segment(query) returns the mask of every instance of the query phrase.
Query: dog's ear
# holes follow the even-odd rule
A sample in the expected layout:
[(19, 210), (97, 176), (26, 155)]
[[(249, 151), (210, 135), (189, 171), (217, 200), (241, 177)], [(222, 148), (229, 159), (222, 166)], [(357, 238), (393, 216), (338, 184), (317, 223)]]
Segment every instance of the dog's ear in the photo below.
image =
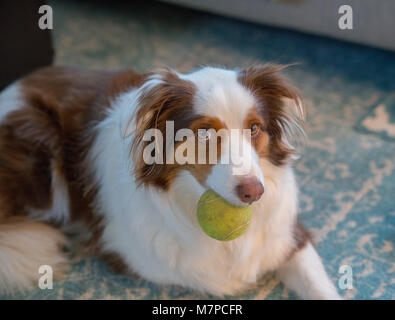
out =
[[(187, 128), (194, 118), (193, 107), (193, 101), (195, 90), (193, 83), (189, 81), (181, 79), (176, 73), (170, 70), (162, 70), (157, 73), (151, 75), (147, 80), (145, 84), (141, 87), (138, 99), (138, 108), (133, 116), (133, 122), (130, 124), (133, 128), (132, 133), (134, 134), (131, 151), (134, 157), (135, 163), (135, 172), (137, 181), (141, 184), (147, 184), (152, 183), (166, 187), (166, 181), (171, 178), (165, 176), (172, 174), (167, 170), (171, 167), (165, 165), (167, 148), (169, 144), (166, 138), (166, 121), (172, 121), (174, 125), (174, 132), (182, 128)], [(162, 142), (162, 146), (157, 146), (155, 152), (162, 152), (160, 159), (163, 159), (163, 163), (156, 163), (146, 164), (143, 158), (143, 150), (150, 142), (143, 139), (145, 133), (150, 129), (154, 129), (162, 137), (154, 140), (157, 142)]]
[(295, 143), (305, 138), (305, 134), (303, 128), (303, 124), (305, 117), (305, 107), (301, 96), (296, 88), (291, 84), (289, 80), (279, 74), (279, 72), (288, 66), (268, 64), (266, 65), (250, 67), (239, 72), (239, 81), (250, 90), (256, 98), (259, 104), (259, 108), (267, 124), (267, 129), (270, 139), (269, 151), (272, 162), (279, 165), (283, 163), (288, 158), (297, 156), (294, 145)]

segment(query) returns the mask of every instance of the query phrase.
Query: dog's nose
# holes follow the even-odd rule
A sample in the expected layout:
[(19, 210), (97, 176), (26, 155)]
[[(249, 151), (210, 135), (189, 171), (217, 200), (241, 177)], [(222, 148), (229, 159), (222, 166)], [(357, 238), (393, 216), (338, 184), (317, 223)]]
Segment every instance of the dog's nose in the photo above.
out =
[(260, 181), (256, 178), (254, 177), (250, 177), (242, 180), (240, 184), (236, 186), (236, 192), (240, 200), (243, 202), (251, 204), (253, 202), (259, 200), (264, 192), (264, 187)]

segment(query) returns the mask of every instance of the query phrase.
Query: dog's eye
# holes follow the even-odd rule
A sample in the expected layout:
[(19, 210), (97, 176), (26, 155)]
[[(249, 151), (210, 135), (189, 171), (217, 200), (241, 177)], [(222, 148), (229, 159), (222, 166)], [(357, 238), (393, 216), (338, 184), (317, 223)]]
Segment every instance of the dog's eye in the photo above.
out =
[(207, 129), (198, 129), (197, 136), (199, 140), (200, 141), (202, 142), (210, 140), (211, 136), (211, 132)]
[(257, 123), (255, 123), (251, 125), (250, 128), (251, 132), (251, 136), (253, 137), (258, 135), (260, 130), (260, 125)]

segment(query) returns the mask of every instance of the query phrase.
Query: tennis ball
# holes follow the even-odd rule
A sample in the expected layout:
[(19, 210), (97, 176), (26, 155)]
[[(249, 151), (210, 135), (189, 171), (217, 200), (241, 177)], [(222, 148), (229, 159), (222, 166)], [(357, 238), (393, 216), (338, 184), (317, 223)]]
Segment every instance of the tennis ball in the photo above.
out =
[(199, 225), (207, 235), (217, 240), (226, 241), (232, 240), (240, 236), (248, 229), (252, 214), (251, 206), (242, 207), (234, 206), (221, 197), (212, 190), (208, 190), (203, 194), (199, 200), (197, 213)]

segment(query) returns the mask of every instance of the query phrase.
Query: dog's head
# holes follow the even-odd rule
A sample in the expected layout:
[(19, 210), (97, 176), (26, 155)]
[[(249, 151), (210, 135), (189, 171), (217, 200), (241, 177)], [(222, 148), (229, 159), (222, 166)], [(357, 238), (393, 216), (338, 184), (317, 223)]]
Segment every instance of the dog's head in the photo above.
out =
[(135, 118), (135, 128), (132, 152), (135, 156), (135, 173), (137, 181), (142, 184), (155, 186), (167, 190), (178, 174), (185, 170), (189, 171), (204, 188), (211, 189), (233, 204), (241, 206), (259, 200), (264, 192), (264, 174), (260, 162), (263, 158), (277, 166), (283, 166), (295, 153), (291, 143), (295, 135), (303, 133), (300, 125), (305, 115), (302, 100), (296, 90), (282, 77), (278, 74), (283, 67), (275, 65), (265, 65), (236, 71), (207, 67), (186, 75), (167, 70), (151, 75), (140, 89), (139, 104)]

